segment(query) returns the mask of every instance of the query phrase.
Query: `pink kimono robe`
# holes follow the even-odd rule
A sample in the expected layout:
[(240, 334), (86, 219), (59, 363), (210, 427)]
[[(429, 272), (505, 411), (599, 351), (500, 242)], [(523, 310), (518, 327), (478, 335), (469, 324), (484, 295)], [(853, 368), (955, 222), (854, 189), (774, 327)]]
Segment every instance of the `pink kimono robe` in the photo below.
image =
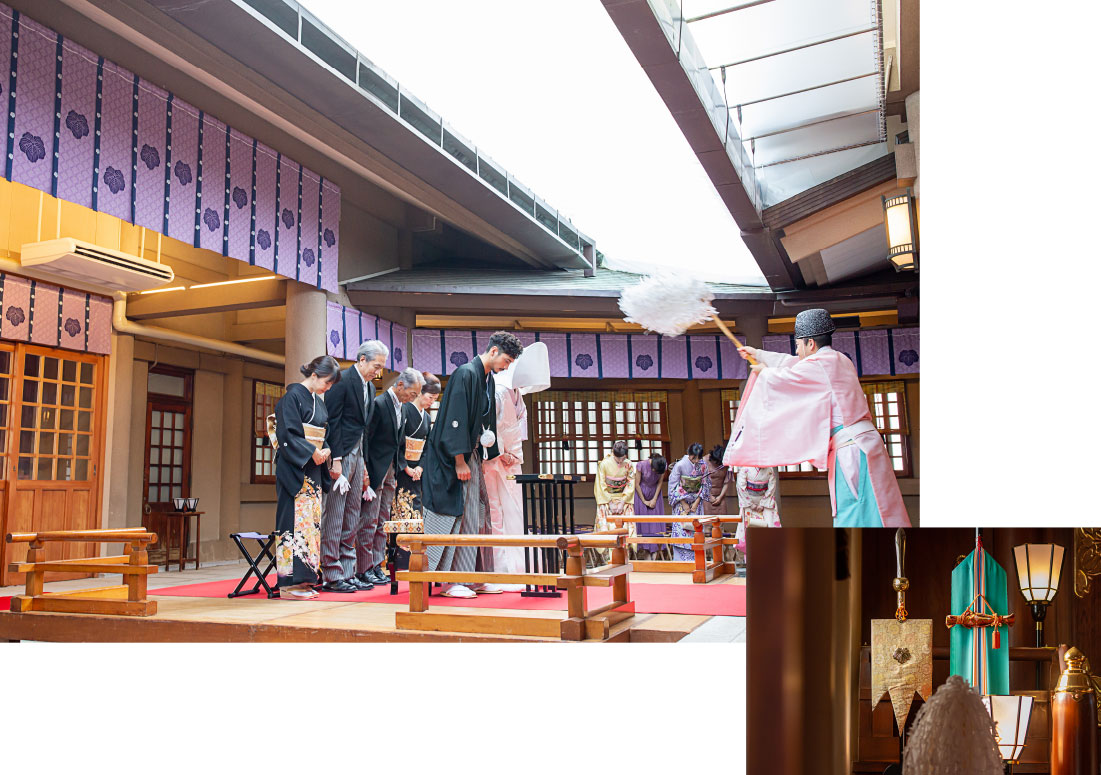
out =
[(834, 524), (839, 527), (909, 527), (910, 523), (887, 451), (874, 424), (854, 366), (847, 356), (827, 346), (802, 360), (795, 356), (758, 350), (758, 359), (769, 368), (749, 377), (724, 459), (725, 466), (779, 466), (810, 462), (818, 468), (827, 468)]
[[(483, 462), (483, 469), (489, 500), (493, 535), (522, 535), (524, 531), (522, 490), (520, 484), (514, 480), (509, 480), (508, 476), (522, 473), (523, 453), (522, 443), (526, 434), (527, 417), (525, 405), (519, 389), (496, 385), (497, 439), (500, 451), (512, 454), (517, 460), (512, 466), (505, 465), (502, 456)], [(508, 573), (524, 573), (524, 549), (520, 547), (493, 547), (491, 551), (494, 571)]]

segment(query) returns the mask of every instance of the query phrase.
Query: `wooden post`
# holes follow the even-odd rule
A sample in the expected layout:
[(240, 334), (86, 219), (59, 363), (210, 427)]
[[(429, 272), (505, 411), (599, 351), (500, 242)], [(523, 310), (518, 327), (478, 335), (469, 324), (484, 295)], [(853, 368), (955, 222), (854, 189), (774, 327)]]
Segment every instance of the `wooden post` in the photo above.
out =
[[(629, 574), (622, 574), (614, 578), (612, 584), (612, 595), (613, 601), (624, 603), (630, 599), (629, 592)], [(617, 536), (617, 546), (611, 550), (611, 558), (613, 566), (627, 565), (626, 548), (626, 536)]]
[[(40, 570), (36, 567), (36, 569), (26, 574), (26, 593), (29, 598), (43, 594), (44, 576), (44, 571)], [(38, 563), (45, 562), (46, 556), (43, 540), (35, 540), (30, 543), (26, 558), (26, 561), (30, 563)]]
[[(429, 582), (412, 582), (410, 586), (410, 612), (425, 612), (428, 608), (428, 586)], [(409, 570), (413, 572), (424, 572), (426, 568), (426, 562), (425, 547), (423, 543), (413, 542), (410, 546)]]
[[(147, 574), (125, 575), (124, 580), (128, 588), (128, 600), (135, 602), (145, 601), (147, 596)], [(147, 543), (143, 540), (139, 540), (131, 544), (131, 550), (129, 554), (129, 566), (148, 565)]]
[[(587, 589), (582, 583), (567, 589), (568, 614), (569, 618), (584, 618), (587, 607)], [(567, 554), (565, 567), (566, 575), (579, 577), (584, 575), (585, 566), (583, 552), (579, 543), (575, 540), (567, 543), (565, 547)]]
[(704, 541), (703, 526), (697, 518), (692, 521), (693, 529), (693, 537), (692, 542), (694, 557), (695, 569), (693, 575), (693, 579), (694, 583), (706, 583), (707, 579), (707, 573), (706, 552), (704, 546)]

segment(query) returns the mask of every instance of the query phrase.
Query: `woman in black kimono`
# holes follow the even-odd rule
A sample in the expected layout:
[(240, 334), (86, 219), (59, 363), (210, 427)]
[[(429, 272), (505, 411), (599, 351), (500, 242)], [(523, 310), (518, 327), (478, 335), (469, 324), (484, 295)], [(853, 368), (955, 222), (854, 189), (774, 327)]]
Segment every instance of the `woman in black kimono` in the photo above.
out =
[[(420, 396), (402, 406), (406, 442), (405, 457), (406, 468), (400, 469), (396, 475), (397, 483), (396, 493), (392, 507), (392, 519), (399, 520), (422, 519), (421, 491), (422, 485), (421, 478), (423, 471), (421, 450), (411, 451), (419, 445), (414, 442), (426, 440), (432, 424), (429, 409), (441, 393), (441, 384), (439, 378), (428, 372), (423, 372), (424, 382)], [(413, 470), (413, 476), (406, 475), (405, 470)], [(408, 440), (415, 440), (412, 445)]]
[[(321, 498), (331, 485), (327, 464), (330, 453), (327, 441), (323, 440), (326, 434), (327, 412), (321, 396), (340, 379), (339, 363), (331, 356), (320, 356), (299, 369), (306, 379), (288, 386), (275, 408), (277, 449), (275, 458), (277, 493), (276, 528), (278, 535), (276, 562), (281, 599), (310, 599), (319, 595), (312, 587), (319, 582)], [(311, 438), (322, 442), (319, 449)]]

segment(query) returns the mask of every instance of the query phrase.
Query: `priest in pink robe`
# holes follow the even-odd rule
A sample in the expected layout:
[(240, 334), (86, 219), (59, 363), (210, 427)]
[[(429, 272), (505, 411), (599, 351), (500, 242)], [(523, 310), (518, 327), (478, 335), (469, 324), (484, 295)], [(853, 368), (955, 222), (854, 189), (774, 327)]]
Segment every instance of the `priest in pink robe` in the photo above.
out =
[(743, 358), (753, 357), (758, 363), (752, 367), (724, 459), (725, 466), (779, 466), (810, 462), (819, 469), (827, 468), (834, 523), (837, 527), (909, 527), (910, 523), (887, 450), (874, 423), (854, 365), (848, 357), (830, 346), (835, 326), (827, 310), (813, 309), (799, 313), (795, 322), (796, 357), (745, 346), (738, 349)]
[[(527, 415), (523, 395), (544, 390), (550, 386), (549, 354), (546, 345), (539, 341), (525, 347), (523, 352), (509, 368), (495, 377), (497, 433), (500, 455), (482, 464), (489, 500), (492, 535), (520, 535), (524, 533), (522, 488), (518, 482), (507, 477), (522, 473), (523, 457), (523, 441), (527, 439)], [(493, 547), (492, 551), (492, 567), (497, 572), (524, 573), (524, 549), (520, 547)], [(492, 585), (502, 591), (523, 591), (523, 585)]]

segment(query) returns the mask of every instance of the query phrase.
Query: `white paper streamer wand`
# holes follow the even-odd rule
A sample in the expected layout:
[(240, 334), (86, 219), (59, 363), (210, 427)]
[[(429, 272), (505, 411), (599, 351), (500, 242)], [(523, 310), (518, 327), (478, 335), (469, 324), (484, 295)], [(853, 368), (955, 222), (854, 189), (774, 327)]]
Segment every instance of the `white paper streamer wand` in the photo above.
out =
[[(712, 304), (714, 295), (704, 282), (689, 277), (674, 275), (650, 276), (622, 292), (619, 302), (625, 321), (635, 323), (651, 331), (670, 337), (681, 336), (693, 325), (713, 320), (723, 333), (738, 347), (744, 346), (721, 320)], [(756, 360), (749, 356), (749, 364), (757, 364)]]

